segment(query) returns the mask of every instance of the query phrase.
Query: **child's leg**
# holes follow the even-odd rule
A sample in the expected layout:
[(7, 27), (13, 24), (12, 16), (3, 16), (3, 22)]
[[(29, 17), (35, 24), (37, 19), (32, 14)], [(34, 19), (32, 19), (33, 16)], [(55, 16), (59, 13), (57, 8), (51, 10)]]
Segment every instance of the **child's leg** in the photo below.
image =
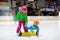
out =
[(25, 32), (28, 32), (28, 30), (25, 26), (25, 21), (23, 21), (23, 27)]
[(39, 33), (39, 28), (34, 29), (37, 31), (36, 34), (38, 37)]
[(38, 30), (36, 33), (37, 37), (39, 34)]
[(18, 22), (18, 27), (16, 32), (18, 33), (19, 32), (21, 28), (21, 23), (23, 22), (19, 21)]

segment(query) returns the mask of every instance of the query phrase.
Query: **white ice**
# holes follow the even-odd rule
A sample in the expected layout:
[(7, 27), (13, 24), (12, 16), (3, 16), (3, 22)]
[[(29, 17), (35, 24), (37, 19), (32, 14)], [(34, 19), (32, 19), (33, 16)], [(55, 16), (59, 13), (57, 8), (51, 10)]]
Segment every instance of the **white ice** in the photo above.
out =
[[(17, 23), (13, 22), (0, 22), (0, 40), (60, 40), (60, 24), (59, 26), (60, 22), (58, 21), (40, 21), (40, 25), (39, 26), (40, 30), (39, 35), (38, 37), (32, 37), (34, 36), (30, 37), (18, 37), (16, 33), (17, 25), (18, 27)], [(30, 25), (34, 24), (33, 23), (33, 21), (31, 21), (27, 24)]]

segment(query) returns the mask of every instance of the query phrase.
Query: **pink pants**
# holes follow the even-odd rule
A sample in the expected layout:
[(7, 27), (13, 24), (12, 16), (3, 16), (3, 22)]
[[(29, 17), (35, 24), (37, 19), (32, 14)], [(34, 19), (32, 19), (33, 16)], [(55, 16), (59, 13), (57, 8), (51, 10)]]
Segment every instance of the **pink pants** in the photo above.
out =
[(22, 23), (23, 25), (24, 31), (27, 32), (28, 32), (28, 30), (25, 26), (25, 21), (18, 21), (18, 27), (16, 32), (18, 33), (21, 29)]

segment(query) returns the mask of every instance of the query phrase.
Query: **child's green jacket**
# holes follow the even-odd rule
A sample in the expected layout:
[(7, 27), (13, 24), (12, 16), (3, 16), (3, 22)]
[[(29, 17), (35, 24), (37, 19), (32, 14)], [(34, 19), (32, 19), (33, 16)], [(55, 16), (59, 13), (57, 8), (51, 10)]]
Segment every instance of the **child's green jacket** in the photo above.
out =
[(28, 23), (27, 13), (25, 14), (24, 14), (21, 12), (19, 10), (15, 18), (15, 21), (20, 21), (18, 20), (22, 21), (26, 21), (24, 22)]

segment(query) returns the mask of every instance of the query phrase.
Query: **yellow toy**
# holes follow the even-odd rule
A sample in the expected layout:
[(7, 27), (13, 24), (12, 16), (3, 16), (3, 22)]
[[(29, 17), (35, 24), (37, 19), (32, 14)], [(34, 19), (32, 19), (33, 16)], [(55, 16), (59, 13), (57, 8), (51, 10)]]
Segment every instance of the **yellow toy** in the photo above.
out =
[(22, 37), (27, 36), (29, 37), (30, 36), (36, 36), (36, 32), (31, 33), (33, 32), (22, 32), (21, 35), (18, 36), (24, 36)]

